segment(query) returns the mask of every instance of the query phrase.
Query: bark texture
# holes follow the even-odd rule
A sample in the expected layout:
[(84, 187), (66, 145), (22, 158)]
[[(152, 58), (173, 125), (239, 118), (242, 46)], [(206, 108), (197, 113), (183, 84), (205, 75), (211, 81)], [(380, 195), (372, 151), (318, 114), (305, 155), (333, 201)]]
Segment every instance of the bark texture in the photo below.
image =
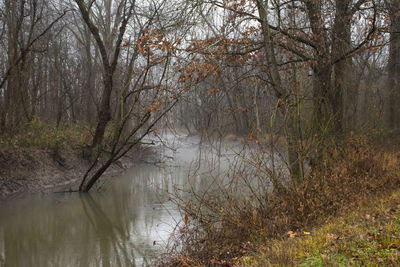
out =
[(400, 129), (400, 1), (396, 0), (391, 0), (390, 6), (389, 10), (391, 23), (390, 30), (390, 51), (388, 67), (390, 97), (389, 104), (389, 126), (396, 131)]

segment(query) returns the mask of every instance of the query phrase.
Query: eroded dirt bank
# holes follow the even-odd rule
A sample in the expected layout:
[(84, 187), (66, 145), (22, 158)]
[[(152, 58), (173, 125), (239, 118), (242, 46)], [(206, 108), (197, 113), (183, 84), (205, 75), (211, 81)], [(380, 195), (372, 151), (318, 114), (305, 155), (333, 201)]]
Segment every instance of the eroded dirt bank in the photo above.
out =
[[(65, 150), (56, 152), (52, 150), (46, 150), (34, 148), (25, 148), (21, 149), (14, 149), (0, 152), (0, 200), (5, 200), (18, 197), (25, 194), (58, 191), (55, 189), (64, 186), (67, 188), (77, 189), (73, 187), (82, 179), (84, 174), (89, 167), (89, 162), (83, 158), (80, 151), (67, 151)], [(132, 151), (122, 159), (111, 166), (104, 175), (107, 176), (113, 176), (122, 172), (127, 168), (138, 162), (143, 161), (152, 162), (149, 158), (154, 160), (155, 155), (150, 148), (141, 148)]]

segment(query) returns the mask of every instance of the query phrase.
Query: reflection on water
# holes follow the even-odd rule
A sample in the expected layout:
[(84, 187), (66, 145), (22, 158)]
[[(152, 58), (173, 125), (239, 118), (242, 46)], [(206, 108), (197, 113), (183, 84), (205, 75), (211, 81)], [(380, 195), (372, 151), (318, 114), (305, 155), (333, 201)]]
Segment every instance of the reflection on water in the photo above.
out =
[[(169, 200), (169, 194), (175, 185), (183, 185), (187, 184), (188, 171), (195, 167), (192, 162), (200, 152), (199, 147), (194, 144), (199, 140), (191, 138), (181, 142), (177, 150), (168, 150), (170, 161), (160, 166), (153, 164), (139, 164), (120, 177), (114, 179), (105, 192), (96, 192), (89, 195), (69, 194), (54, 194), (42, 196), (33, 196), (22, 199), (0, 203), (0, 266), (126, 266), (142, 266), (148, 265), (156, 253), (165, 246), (172, 228), (181, 220), (181, 216)], [(191, 186), (200, 187), (205, 186), (207, 179), (200, 174)]]

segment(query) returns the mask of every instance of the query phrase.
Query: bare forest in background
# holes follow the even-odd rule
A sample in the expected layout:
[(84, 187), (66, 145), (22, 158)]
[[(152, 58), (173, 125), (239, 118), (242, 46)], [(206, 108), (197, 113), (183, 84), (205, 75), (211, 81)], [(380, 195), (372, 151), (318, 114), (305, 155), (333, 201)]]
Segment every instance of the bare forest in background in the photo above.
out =
[(85, 175), (79, 190), (88, 191), (107, 168), (134, 147), (148, 134), (157, 134), (156, 128), (171, 127), (185, 130), (190, 134), (217, 136), (235, 135), (257, 143), (278, 143), (286, 149), (290, 177), (299, 184), (305, 176), (305, 164), (312, 166), (322, 161), (332, 147), (340, 146), (348, 137), (373, 133), (383, 139), (396, 138), (400, 129), (400, 2), (395, 0), (292, 0), (211, 1), (157, 0), (1, 0), (0, 5), (0, 135), (9, 140), (34, 124), (52, 124), (57, 130), (72, 124), (87, 127), (91, 137), (80, 149), (92, 166)]

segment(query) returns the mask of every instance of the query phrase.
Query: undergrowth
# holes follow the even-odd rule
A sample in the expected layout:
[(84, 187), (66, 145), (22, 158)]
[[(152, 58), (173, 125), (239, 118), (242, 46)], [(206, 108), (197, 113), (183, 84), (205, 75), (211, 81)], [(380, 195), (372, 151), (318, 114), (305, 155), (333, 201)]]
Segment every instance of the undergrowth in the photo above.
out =
[[(339, 215), (350, 211), (366, 200), (390, 193), (400, 187), (400, 154), (393, 149), (392, 150), (373, 144), (369, 138), (352, 138), (339, 148), (331, 149), (321, 162), (315, 166), (299, 185), (288, 183), (282, 186), (281, 190), (268, 190), (268, 186), (262, 186), (263, 190), (250, 190), (252, 194), (238, 194), (237, 190), (219, 185), (218, 190), (199, 193), (193, 191), (191, 198), (177, 198), (177, 203), (185, 215), (185, 222), (175, 233), (168, 255), (158, 265), (163, 266), (231, 266), (237, 264), (247, 266), (259, 265), (264, 266), (272, 264), (283, 265), (303, 264), (307, 266), (323, 265), (332, 263), (345, 266), (358, 258), (361, 265), (370, 257), (387, 260), (396, 260), (399, 254), (392, 251), (397, 248), (398, 240), (390, 237), (397, 231), (399, 226), (395, 223), (382, 221), (381, 232), (368, 231), (361, 236), (362, 229), (351, 229), (351, 233), (358, 236), (360, 242), (353, 243), (353, 236), (334, 248), (325, 246), (331, 241), (340, 239), (340, 232), (331, 230), (333, 226), (320, 230), (330, 235), (314, 233), (310, 230), (329, 222)], [(254, 172), (243, 170), (236, 172), (237, 180), (248, 181), (255, 176)], [(311, 235), (311, 238), (307, 238), (294, 242), (298, 237)], [(256, 251), (264, 256), (258, 258), (251, 256)], [(370, 245), (371, 238), (378, 241), (374, 245)], [(362, 248), (368, 246), (368, 251), (364, 252)], [(258, 184), (268, 184), (258, 180)], [(285, 239), (287, 243), (280, 243)], [(277, 251), (286, 251), (278, 254)]]
[(0, 150), (5, 150), (19, 148), (28, 148), (51, 149), (73, 149), (82, 147), (89, 143), (91, 139), (91, 133), (89, 128), (81, 124), (62, 124), (57, 127), (55, 123), (41, 121), (39, 118), (34, 118), (32, 121), (19, 128), (17, 132), (12, 134), (8, 133), (4, 133), (0, 135)]
[(271, 240), (260, 246), (254, 254), (236, 260), (235, 266), (269, 266), (273, 265), (324, 266), (394, 266), (400, 262), (400, 191), (396, 191), (389, 197), (373, 198), (358, 204), (358, 208), (346, 213), (320, 228), (316, 229), (306, 236), (292, 232), (288, 234), (288, 238), (284, 240)]

